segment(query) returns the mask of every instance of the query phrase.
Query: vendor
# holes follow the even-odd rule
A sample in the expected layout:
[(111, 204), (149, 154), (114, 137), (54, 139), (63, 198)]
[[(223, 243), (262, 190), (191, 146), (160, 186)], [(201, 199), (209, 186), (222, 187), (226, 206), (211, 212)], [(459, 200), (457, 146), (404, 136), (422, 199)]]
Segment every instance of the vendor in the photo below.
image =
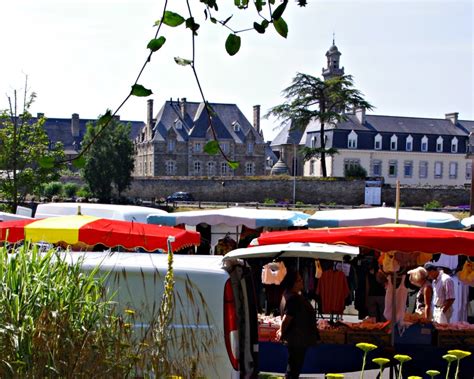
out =
[(416, 286), (420, 288), (416, 296), (416, 305), (415, 312), (421, 316), (427, 321), (431, 320), (432, 312), (431, 306), (433, 295), (433, 290), (431, 282), (428, 279), (428, 271), (423, 267), (418, 267), (409, 271), (408, 270), (409, 278), (410, 282)]
[(428, 273), (428, 277), (432, 280), (433, 292), (433, 321), (440, 323), (449, 323), (452, 315), (452, 306), (455, 300), (454, 287), (454, 283), (450, 276), (431, 262), (427, 262), (424, 267)]

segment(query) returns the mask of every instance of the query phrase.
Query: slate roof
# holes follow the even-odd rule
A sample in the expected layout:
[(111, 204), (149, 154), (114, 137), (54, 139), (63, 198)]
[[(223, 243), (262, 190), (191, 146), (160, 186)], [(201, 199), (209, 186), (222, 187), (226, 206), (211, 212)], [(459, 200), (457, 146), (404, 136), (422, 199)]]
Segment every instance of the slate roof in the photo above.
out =
[(284, 126), (271, 143), (272, 148), (274, 146), (291, 145), (295, 143), (299, 144), (302, 137), (304, 131), (300, 130), (290, 130), (291, 126), (291, 121)]
[[(207, 113), (203, 103), (193, 102), (185, 102), (185, 114), (182, 118), (180, 104), (178, 101), (166, 101), (156, 116), (156, 120), (153, 130), (153, 138), (156, 142), (165, 140), (170, 129), (174, 129), (178, 135), (180, 140), (186, 141), (190, 138), (198, 138), (207, 139), (209, 126)], [(222, 140), (233, 140), (237, 143), (243, 143), (250, 132), (252, 133), (257, 143), (264, 143), (263, 139), (254, 128), (240, 110), (236, 104), (210, 103), (211, 106), (215, 113), (213, 116), (213, 124), (217, 137)], [(178, 120), (182, 120), (183, 124), (182, 129), (176, 129), (175, 124)], [(235, 132), (233, 126), (236, 121), (240, 126), (240, 131)]]

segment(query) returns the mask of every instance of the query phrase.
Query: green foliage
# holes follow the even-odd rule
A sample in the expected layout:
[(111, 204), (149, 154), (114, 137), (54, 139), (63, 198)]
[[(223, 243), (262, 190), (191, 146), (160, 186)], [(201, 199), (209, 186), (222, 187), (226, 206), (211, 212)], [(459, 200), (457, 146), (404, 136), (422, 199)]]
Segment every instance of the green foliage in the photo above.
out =
[(76, 195), (79, 189), (79, 185), (75, 183), (65, 183), (63, 187), (63, 191), (66, 197), (69, 198), (74, 198)]
[(145, 97), (150, 96), (153, 92), (150, 90), (139, 84), (134, 84), (132, 87), (131, 91), (131, 95), (139, 97)]
[(282, 37), (287, 38), (288, 32), (288, 26), (284, 19), (280, 17), (280, 18), (273, 21), (273, 24), (275, 29)]
[(166, 41), (166, 38), (162, 36), (157, 39), (153, 39), (148, 43), (147, 48), (149, 48), (152, 52), (156, 52), (157, 51), (163, 46)]
[(56, 182), (51, 182), (44, 185), (42, 189), (42, 195), (50, 199), (54, 196), (61, 196), (63, 193), (64, 187), (63, 189), (63, 184), (60, 182), (54, 181)]
[(204, 147), (204, 152), (205, 152), (210, 155), (216, 155), (220, 150), (219, 144), (218, 141), (212, 140), (213, 141), (208, 141)]
[(227, 38), (226, 40), (225, 47), (228, 54), (232, 56), (236, 54), (240, 49), (241, 45), (241, 40), (240, 36), (236, 35), (237, 34), (230, 33)]
[(86, 198), (90, 198), (92, 197), (92, 193), (87, 185), (85, 185), (83, 186), (77, 190), (77, 196), (79, 197)]
[(43, 127), (45, 121), (44, 117), (37, 119), (32, 117), (29, 110), (36, 97), (34, 93), (27, 94), (26, 89), (24, 95), (25, 100), (21, 114), (16, 114), (16, 109), (21, 107), (17, 102), (17, 95), (15, 90), (13, 98), (8, 97), (14, 112), (6, 111), (0, 112), (0, 147), (0, 170), (3, 174), (0, 179), (0, 193), (6, 198), (12, 202), (13, 209), (25, 199), (26, 195), (38, 193), (42, 184), (59, 179), (60, 171), (63, 165), (56, 163), (64, 159), (63, 145), (59, 143), (51, 144)]
[(442, 204), (437, 200), (433, 200), (423, 205), (423, 209), (426, 210), (430, 210), (442, 208)]
[(264, 204), (271, 205), (276, 203), (274, 199), (269, 198), (265, 198), (264, 200)]
[(344, 175), (346, 178), (350, 178), (365, 179), (367, 176), (367, 171), (360, 165), (353, 165), (344, 169)]
[(109, 123), (107, 128), (102, 128), (98, 125), (91, 123), (88, 124), (86, 133), (84, 137), (84, 144), (89, 144), (93, 139), (94, 142), (84, 155), (86, 162), (85, 166), (81, 173), (94, 196), (98, 197), (100, 201), (110, 201), (114, 187), (120, 196), (123, 191), (130, 186), (132, 177), (131, 176), (134, 166), (134, 153), (133, 142), (129, 139), (130, 131), (130, 125), (126, 125), (115, 120), (113, 120)]

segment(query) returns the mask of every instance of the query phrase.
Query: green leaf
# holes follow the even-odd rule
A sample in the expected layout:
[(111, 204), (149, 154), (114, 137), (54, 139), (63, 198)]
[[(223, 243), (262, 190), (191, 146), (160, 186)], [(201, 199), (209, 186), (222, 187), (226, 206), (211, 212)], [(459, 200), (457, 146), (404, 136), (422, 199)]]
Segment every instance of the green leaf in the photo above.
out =
[(192, 61), (190, 60), (178, 57), (174, 57), (175, 62), (179, 65), (184, 66), (191, 65)]
[(288, 0), (284, 0), (272, 13), (272, 18), (273, 20), (277, 20), (280, 19), (284, 12), (288, 3)]
[(185, 19), (180, 15), (171, 11), (165, 11), (164, 17), (162, 21), (165, 25), (172, 27), (175, 27), (180, 25), (185, 22)]
[(102, 126), (109, 123), (112, 119), (112, 114), (111, 110), (107, 110), (105, 114), (100, 117), (97, 122), (98, 125), (101, 126)]
[(40, 158), (39, 158), (38, 162), (41, 168), (47, 168), (45, 169), (53, 168), (55, 163), (55, 161), (53, 157), (48, 156), (44, 156)]
[(214, 17), (210, 17), (210, 21), (215, 24), (217, 23), (217, 21)]
[(236, 54), (240, 49), (241, 45), (241, 40), (240, 36), (236, 35), (237, 34), (230, 33), (227, 38), (225, 43), (225, 47), (228, 54), (232, 56)]
[(86, 160), (83, 155), (82, 155), (72, 160), (72, 164), (75, 168), (80, 169), (85, 167), (86, 161)]
[(146, 97), (151, 95), (152, 93), (152, 91), (139, 84), (135, 84), (132, 86), (131, 95), (139, 97)]
[(255, 5), (258, 12), (261, 12), (263, 9), (263, 0), (255, 0)]
[(254, 23), (253, 25), (255, 30), (260, 34), (264, 34), (266, 29), (267, 28), (262, 25), (255, 22)]
[(197, 35), (197, 30), (199, 29), (200, 25), (196, 23), (195, 22), (193, 17), (191, 17), (186, 20), (186, 27), (192, 30), (195, 35)]
[(215, 155), (220, 151), (219, 148), (219, 144), (217, 141), (213, 140), (208, 142), (207, 142), (205, 146), (204, 147), (204, 152), (210, 155)]
[(239, 166), (240, 165), (238, 161), (229, 161), (228, 164), (231, 169), (236, 170)]
[(279, 34), (285, 38), (287, 38), (288, 32), (288, 27), (286, 23), (282, 17), (278, 18), (280, 19), (273, 20), (273, 24), (276, 30)]
[(166, 41), (166, 38), (162, 36), (157, 39), (154, 39), (150, 40), (147, 46), (152, 52), (154, 52), (160, 49)]

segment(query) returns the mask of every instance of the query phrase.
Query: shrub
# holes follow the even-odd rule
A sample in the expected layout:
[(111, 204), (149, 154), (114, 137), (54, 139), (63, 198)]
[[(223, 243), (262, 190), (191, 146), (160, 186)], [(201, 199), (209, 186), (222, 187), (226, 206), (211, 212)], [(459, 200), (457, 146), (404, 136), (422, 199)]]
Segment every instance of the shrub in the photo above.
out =
[(275, 200), (270, 198), (265, 198), (263, 203), (266, 204), (275, 204)]
[(91, 198), (92, 196), (92, 194), (88, 186), (86, 185), (85, 185), (78, 189), (76, 194), (78, 197), (87, 198)]
[(63, 184), (60, 182), (50, 182), (45, 185), (42, 190), (44, 196), (50, 199), (54, 196), (58, 196), (62, 195), (63, 191)]
[(429, 210), (442, 208), (442, 206), (440, 202), (436, 200), (433, 200), (429, 202), (425, 204), (424, 203), (423, 209), (425, 210)]
[(344, 176), (347, 178), (354, 178), (365, 179), (367, 176), (367, 171), (360, 165), (353, 165), (355, 166), (350, 166), (344, 169)]
[(79, 186), (75, 183), (66, 183), (63, 188), (65, 196), (68, 198), (72, 198), (76, 196), (78, 189), (79, 191)]

